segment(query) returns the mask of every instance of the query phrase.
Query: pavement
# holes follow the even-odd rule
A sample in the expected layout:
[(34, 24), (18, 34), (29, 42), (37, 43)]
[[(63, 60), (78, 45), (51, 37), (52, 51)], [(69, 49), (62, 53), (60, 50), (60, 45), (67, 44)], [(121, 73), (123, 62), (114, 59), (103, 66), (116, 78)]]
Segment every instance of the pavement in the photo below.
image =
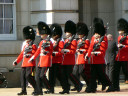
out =
[[(86, 87), (83, 87), (81, 92), (79, 92), (79, 93), (75, 91), (73, 92), (70, 91), (70, 94), (68, 94), (60, 95), (59, 92), (63, 90), (62, 89), (60, 86), (57, 86), (55, 89), (55, 94), (43, 94), (46, 96), (128, 96), (128, 84), (126, 84), (122, 83), (120, 86), (121, 91), (119, 92), (112, 92), (106, 93), (105, 91), (101, 91), (101, 85), (98, 85), (97, 92), (95, 93), (86, 93), (84, 92), (85, 88)], [(21, 88), (0, 88), (0, 96), (17, 96), (17, 93), (21, 91)], [(27, 93), (28, 95), (26, 96), (32, 96), (31, 93), (33, 92), (33, 88), (27, 88)], [(45, 92), (45, 89), (44, 90)]]

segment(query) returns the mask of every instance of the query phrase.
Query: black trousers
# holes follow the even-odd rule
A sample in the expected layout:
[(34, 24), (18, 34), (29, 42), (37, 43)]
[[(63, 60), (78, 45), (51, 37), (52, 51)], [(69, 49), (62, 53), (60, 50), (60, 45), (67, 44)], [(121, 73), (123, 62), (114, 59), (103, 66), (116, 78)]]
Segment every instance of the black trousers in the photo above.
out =
[(62, 82), (61, 78), (62, 73), (61, 70), (61, 66), (63, 65), (56, 63), (58, 64), (52, 64), (52, 67), (49, 68), (49, 82), (51, 86), (51, 87), (54, 91), (55, 82), (56, 84), (56, 80), (57, 78), (62, 86), (62, 84), (61, 80)]
[(111, 82), (113, 82), (113, 78), (114, 66), (115, 62), (111, 63), (108, 63), (106, 66), (106, 73), (109, 78)]
[(34, 71), (34, 67), (22, 67), (21, 70), (21, 87), (23, 92), (26, 92), (26, 80), (32, 85), (35, 91), (36, 91), (36, 83), (34, 77), (30, 74)]
[(76, 88), (80, 86), (77, 86), (81, 84), (80, 80), (79, 76), (80, 78), (80, 74), (86, 83), (88, 87), (89, 81), (89, 76), (90, 78), (89, 74), (90, 76), (89, 72), (90, 74), (89, 70), (90, 72), (90, 68), (89, 64), (81, 64), (79, 65), (75, 65), (73, 69), (72, 76), (73, 74), (72, 79), (75, 79), (73, 80), (78, 82), (73, 82)]
[(102, 84), (102, 85), (106, 86), (110, 86), (111, 84), (111, 83), (108, 77), (105, 72), (105, 69), (104, 64), (91, 64), (91, 76), (89, 85), (88, 89), (92, 91), (95, 91), (96, 89), (96, 81), (97, 77), (98, 79)]
[(68, 79), (72, 80), (70, 79), (72, 79), (71, 76), (72, 78), (72, 73), (74, 65), (62, 65), (61, 68), (62, 72), (61, 79), (62, 77), (61, 81), (62, 79), (61, 83), (62, 81), (62, 86), (63, 90), (65, 90), (69, 91), (70, 89), (70, 85)]
[(113, 85), (115, 89), (117, 88), (118, 90), (119, 86), (119, 81), (120, 71), (122, 67), (122, 70), (125, 76), (125, 79), (128, 80), (128, 63), (127, 65), (128, 62), (126, 61), (116, 61), (115, 65), (114, 63), (114, 67), (113, 80)]
[(38, 67), (36, 71), (37, 71), (36, 74), (36, 80), (37, 88), (37, 92), (41, 93), (42, 91), (42, 82), (46, 87), (46, 89), (50, 90), (51, 87), (47, 78), (46, 79), (46, 74), (48, 67)]

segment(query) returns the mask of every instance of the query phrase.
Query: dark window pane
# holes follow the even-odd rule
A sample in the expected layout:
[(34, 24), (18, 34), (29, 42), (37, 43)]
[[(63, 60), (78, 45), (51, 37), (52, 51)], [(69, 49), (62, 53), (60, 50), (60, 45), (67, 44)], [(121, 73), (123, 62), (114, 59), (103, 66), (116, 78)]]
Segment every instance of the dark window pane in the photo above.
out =
[(13, 20), (5, 20), (4, 25), (4, 34), (12, 34), (13, 32)]
[(13, 0), (5, 0), (5, 3), (13, 3)]
[(5, 17), (3, 18), (13, 18), (13, 14), (12, 5), (4, 5), (4, 15)]
[(0, 20), (0, 34), (4, 34), (3, 31), (3, 20)]
[(3, 18), (3, 5), (0, 5), (0, 18)]
[(4, 1), (5, 0), (0, 0), (0, 3), (3, 3)]

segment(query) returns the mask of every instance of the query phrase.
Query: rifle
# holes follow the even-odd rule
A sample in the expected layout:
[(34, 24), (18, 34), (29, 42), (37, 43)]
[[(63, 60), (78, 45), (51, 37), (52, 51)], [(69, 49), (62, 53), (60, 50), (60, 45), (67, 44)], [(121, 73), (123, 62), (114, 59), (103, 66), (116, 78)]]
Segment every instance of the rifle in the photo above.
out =
[[(64, 48), (62, 50), (66, 49), (71, 43), (74, 38), (75, 38), (75, 33), (69, 40), (69, 41), (65, 43)], [(68, 51), (69, 50), (65, 50), (64, 53), (67, 53)]]
[(93, 46), (93, 51), (91, 52), (93, 52), (100, 47), (100, 45), (104, 38), (104, 36), (102, 36), (99, 41), (98, 43)]
[(122, 38), (121, 38), (119, 42), (120, 44), (126, 39), (127, 35), (126, 35)]
[(53, 50), (55, 50), (55, 48), (56, 48), (58, 44), (61, 39), (62, 38), (58, 38), (56, 44), (55, 42), (55, 46), (53, 46)]
[(46, 41), (47, 42), (43, 43), (41, 47), (44, 49), (45, 49), (45, 48), (50, 46), (50, 35), (48, 35), (46, 39)]
[(72, 41), (75, 37), (75, 35), (74, 35), (68, 40), (70, 41), (66, 42), (63, 49), (65, 49), (70, 45)]
[[(123, 38), (120, 39), (119, 43), (122, 44), (122, 42), (126, 39), (127, 35), (126, 33)], [(123, 48), (123, 45), (119, 47), (119, 49)]]
[(33, 39), (31, 42), (30, 40), (28, 47), (25, 48), (24, 53), (25, 55), (30, 52), (32, 51)]
[(83, 45), (84, 47), (85, 42), (83, 42), (87, 39), (87, 35), (86, 37), (85, 35), (82, 41), (78, 43), (77, 48), (78, 49), (80, 49)]

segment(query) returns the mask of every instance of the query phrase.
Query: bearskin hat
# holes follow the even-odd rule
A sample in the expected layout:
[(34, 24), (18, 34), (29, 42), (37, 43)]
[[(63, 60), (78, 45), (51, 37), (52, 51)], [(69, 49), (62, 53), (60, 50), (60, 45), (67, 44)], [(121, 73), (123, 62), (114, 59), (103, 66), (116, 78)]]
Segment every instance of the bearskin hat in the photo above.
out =
[(122, 18), (118, 20), (117, 25), (117, 30), (120, 31), (124, 31), (124, 33), (127, 33), (128, 31), (128, 22), (124, 19)]
[(39, 21), (37, 25), (38, 27), (39, 33), (40, 35), (45, 34), (51, 35), (51, 31), (48, 25), (44, 22), (40, 21), (40, 23)]
[(83, 35), (83, 34), (87, 36), (88, 36), (88, 32), (89, 32), (87, 25), (85, 23), (79, 22), (78, 24), (77, 22), (76, 33), (79, 35)]
[(103, 25), (104, 24), (99, 23), (95, 23), (94, 28), (94, 34), (97, 33), (102, 36), (104, 36), (106, 32), (105, 33), (105, 29)]
[(61, 38), (62, 34), (62, 29), (60, 25), (56, 23), (52, 24), (50, 27), (52, 36), (59, 35)]
[(34, 40), (35, 38), (35, 32), (33, 28), (29, 26), (27, 26), (23, 28), (23, 35), (25, 39), (29, 39)]
[(64, 28), (65, 33), (68, 32), (72, 34), (76, 34), (76, 25), (73, 21), (69, 20), (65, 23), (65, 30)]
[(104, 23), (102, 19), (97, 17), (96, 16), (93, 20), (93, 26), (97, 23), (101, 23), (104, 27)]

